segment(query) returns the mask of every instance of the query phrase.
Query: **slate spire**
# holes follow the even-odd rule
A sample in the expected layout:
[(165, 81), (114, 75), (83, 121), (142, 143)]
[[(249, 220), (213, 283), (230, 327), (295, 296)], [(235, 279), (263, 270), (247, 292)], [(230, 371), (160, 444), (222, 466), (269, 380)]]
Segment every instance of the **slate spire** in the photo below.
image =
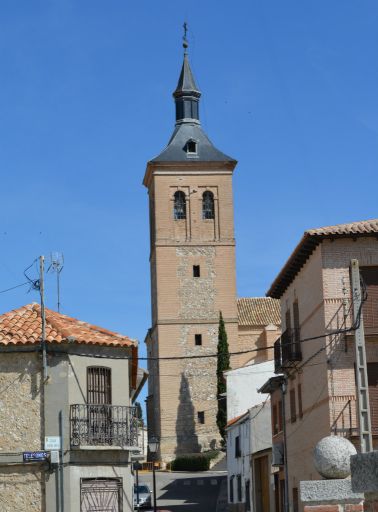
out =
[(188, 45), (186, 36), (187, 26), (185, 22), (184, 27), (183, 48), (184, 46), (184, 57), (181, 71), (177, 86), (173, 94), (176, 107), (176, 124), (172, 135), (165, 149), (157, 156), (150, 161), (150, 164), (169, 162), (229, 162), (235, 167), (236, 161), (223, 153), (216, 148), (203, 130), (199, 120), (199, 102), (201, 94), (197, 86), (189, 63), (187, 51)]
[(187, 50), (188, 44), (186, 37), (186, 24), (184, 24), (185, 34), (183, 39), (184, 55), (183, 64), (177, 86), (173, 94), (176, 106), (176, 123), (191, 122), (195, 122), (199, 123), (199, 100), (201, 93), (197, 86), (189, 63)]

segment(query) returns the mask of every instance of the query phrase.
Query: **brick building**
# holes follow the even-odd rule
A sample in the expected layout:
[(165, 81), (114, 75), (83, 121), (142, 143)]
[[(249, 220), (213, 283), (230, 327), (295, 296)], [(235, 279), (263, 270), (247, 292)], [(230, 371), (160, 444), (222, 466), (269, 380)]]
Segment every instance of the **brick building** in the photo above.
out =
[[(216, 421), (216, 358), (189, 359), (193, 357), (216, 353), (219, 316), (221, 310), (225, 322), (230, 352), (244, 351), (271, 341), (274, 332), (266, 324), (258, 325), (254, 317), (269, 299), (264, 299), (259, 307), (254, 299), (236, 299), (234, 225), (233, 214), (232, 177), (237, 161), (216, 149), (201, 127), (199, 115), (200, 92), (195, 82), (185, 48), (183, 65), (177, 86), (173, 94), (176, 107), (176, 126), (167, 146), (157, 157), (148, 162), (143, 183), (148, 188), (150, 220), (150, 253), (152, 324), (146, 336), (147, 351), (149, 356), (149, 387), (147, 403), (148, 432), (160, 438), (160, 458), (166, 462), (178, 454), (210, 449), (218, 445), (220, 439)], [(232, 368), (240, 367), (252, 357), (246, 353), (231, 358)]]
[[(300, 481), (320, 478), (312, 463), (312, 449), (321, 438), (331, 434), (346, 436), (359, 448), (356, 400), (354, 330), (349, 330), (354, 324), (352, 304), (350, 269), (352, 259), (358, 259), (362, 280), (366, 287), (367, 297), (362, 310), (365, 335), (373, 438), (376, 447), (378, 438), (378, 219), (307, 230), (301, 240), (266, 294), (281, 301), (282, 335), (275, 345), (275, 363), (276, 373), (285, 375), (271, 378), (262, 388), (262, 392), (271, 393), (273, 448), (273, 461), (279, 469), (275, 475), (277, 502), (283, 510), (285, 484), (283, 462), (283, 427), (286, 426), (289, 502), (295, 512), (299, 507), (298, 490)], [(286, 407), (282, 408), (282, 384), (286, 390), (284, 398)]]
[(41, 310), (39, 304), (30, 304), (0, 316), (0, 387), (1, 391), (0, 430), (0, 508), (2, 512), (26, 511), (35, 512), (70, 510), (105, 510), (105, 505), (116, 511), (132, 511), (132, 479), (131, 452), (138, 449), (138, 425), (131, 402), (136, 397), (145, 377), (144, 371), (137, 372), (137, 343), (127, 337), (46, 309), (46, 341), (47, 363), (45, 372), (41, 352)]

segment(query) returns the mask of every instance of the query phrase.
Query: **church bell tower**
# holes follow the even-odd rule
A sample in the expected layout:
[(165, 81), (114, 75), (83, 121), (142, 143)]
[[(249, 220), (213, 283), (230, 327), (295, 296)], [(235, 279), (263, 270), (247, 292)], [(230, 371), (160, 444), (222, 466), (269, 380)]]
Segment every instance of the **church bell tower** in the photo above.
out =
[(220, 438), (216, 422), (217, 405), (216, 388), (216, 357), (196, 357), (216, 355), (219, 315), (221, 310), (226, 326), (230, 351), (236, 349), (238, 325), (236, 300), (235, 255), (232, 184), (232, 177), (236, 161), (215, 148), (201, 127), (199, 112), (201, 94), (197, 86), (189, 64), (186, 38), (184, 38), (184, 54), (182, 67), (177, 86), (173, 94), (176, 113), (176, 122), (173, 133), (166, 147), (159, 155), (148, 162), (143, 183), (148, 188), (150, 221), (150, 255), (152, 323), (146, 338), (149, 361), (149, 392), (147, 400), (148, 435), (160, 438), (160, 456), (162, 461), (169, 461), (179, 454), (196, 452), (214, 448), (219, 444)]

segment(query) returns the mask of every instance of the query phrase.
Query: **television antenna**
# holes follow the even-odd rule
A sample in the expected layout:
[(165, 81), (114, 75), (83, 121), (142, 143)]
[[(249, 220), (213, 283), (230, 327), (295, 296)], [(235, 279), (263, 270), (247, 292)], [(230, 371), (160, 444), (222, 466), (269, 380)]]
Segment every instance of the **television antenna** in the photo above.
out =
[(64, 265), (64, 258), (63, 253), (57, 252), (53, 252), (50, 256), (50, 265), (48, 269), (48, 272), (56, 273), (57, 277), (57, 311), (60, 312), (60, 274), (63, 269)]

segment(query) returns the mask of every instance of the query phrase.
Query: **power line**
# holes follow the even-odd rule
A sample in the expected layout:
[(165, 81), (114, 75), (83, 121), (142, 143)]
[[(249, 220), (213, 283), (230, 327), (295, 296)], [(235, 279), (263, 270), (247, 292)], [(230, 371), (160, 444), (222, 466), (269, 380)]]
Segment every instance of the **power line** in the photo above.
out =
[(25, 282), (6, 289), (5, 290), (1, 290), (0, 293), (5, 293), (9, 291), (13, 290), (17, 288), (19, 288), (28, 284), (30, 284), (30, 282), (28, 281)]

